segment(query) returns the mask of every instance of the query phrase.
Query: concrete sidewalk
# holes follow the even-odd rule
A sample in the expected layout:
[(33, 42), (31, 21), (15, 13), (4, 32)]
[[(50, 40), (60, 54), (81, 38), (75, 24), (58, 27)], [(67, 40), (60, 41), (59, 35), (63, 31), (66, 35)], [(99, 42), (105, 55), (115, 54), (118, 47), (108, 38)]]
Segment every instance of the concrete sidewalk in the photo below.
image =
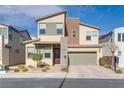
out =
[(67, 73), (63, 72), (61, 73), (9, 73), (0, 75), (0, 78), (64, 78), (66, 74)]

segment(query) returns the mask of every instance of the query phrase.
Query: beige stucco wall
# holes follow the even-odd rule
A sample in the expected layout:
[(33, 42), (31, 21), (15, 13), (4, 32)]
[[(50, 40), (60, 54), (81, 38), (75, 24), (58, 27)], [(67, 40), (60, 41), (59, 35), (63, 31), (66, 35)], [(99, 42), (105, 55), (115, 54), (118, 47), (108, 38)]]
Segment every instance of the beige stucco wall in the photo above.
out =
[[(63, 13), (64, 14), (56, 15), (56, 16), (53, 16), (46, 19), (37, 22), (37, 33), (39, 38), (41, 38), (41, 41), (60, 41), (60, 39), (61, 37), (64, 37), (64, 34), (65, 34), (65, 28), (64, 28), (64, 30), (63, 30), (63, 34), (62, 35), (39, 35), (39, 23), (63, 23), (65, 25), (64, 23), (65, 23), (65, 14)], [(64, 27), (65, 27), (65, 26)]]
[(41, 39), (41, 41), (50, 41), (48, 42), (52, 41), (51, 42), (55, 41), (56, 42), (60, 42), (60, 38), (65, 36), (59, 35), (54, 36), (52, 35), (47, 35), (43, 36), (42, 34)]
[(68, 52), (96, 52), (97, 54), (97, 60), (96, 64), (99, 65), (99, 59), (102, 55), (102, 52), (100, 52), (99, 48), (68, 48)]
[[(89, 27), (81, 25), (79, 27), (79, 36), (80, 34), (79, 39), (79, 44), (88, 45), (92, 44), (90, 45), (95, 44), (97, 45), (98, 44), (99, 36), (99, 31), (96, 29)], [(86, 32), (88, 31), (98, 31), (98, 36), (96, 37), (91, 37), (91, 40), (87, 41), (89, 40), (86, 40)]]
[[(26, 64), (27, 66), (31, 65), (35, 67), (37, 66), (37, 62), (32, 60), (31, 58), (28, 58), (27, 52), (27, 48), (30, 47), (34, 47), (36, 46), (32, 43), (28, 43), (30, 44), (26, 44), (26, 51), (25, 49), (26, 57)], [(53, 46), (52, 45), (48, 47), (51, 47), (51, 57), (49, 58), (44, 58), (44, 52), (43, 55), (43, 59), (40, 61), (48, 64), (51, 66), (53, 65)], [(43, 51), (42, 47), (41, 50), (42, 51)], [(47, 46), (46, 45), (46, 47), (47, 47)]]

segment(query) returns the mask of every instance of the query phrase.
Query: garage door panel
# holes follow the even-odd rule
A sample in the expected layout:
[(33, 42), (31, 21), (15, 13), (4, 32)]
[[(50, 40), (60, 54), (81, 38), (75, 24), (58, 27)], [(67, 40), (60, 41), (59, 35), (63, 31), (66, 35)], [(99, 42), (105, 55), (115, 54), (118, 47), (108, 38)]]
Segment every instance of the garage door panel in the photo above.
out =
[(72, 65), (96, 65), (96, 61), (97, 57), (96, 59), (96, 53), (69, 53), (69, 64)]

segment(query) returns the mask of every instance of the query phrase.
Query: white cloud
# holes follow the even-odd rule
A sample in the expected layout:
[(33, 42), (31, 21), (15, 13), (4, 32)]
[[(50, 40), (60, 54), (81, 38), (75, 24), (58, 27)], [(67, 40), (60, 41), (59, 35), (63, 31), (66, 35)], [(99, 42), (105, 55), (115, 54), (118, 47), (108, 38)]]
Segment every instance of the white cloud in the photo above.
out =
[(63, 11), (62, 10), (60, 7), (56, 6), (45, 6), (41, 5), (43, 6), (37, 5), (38, 6), (31, 5), (23, 6), (25, 5), (21, 6), (23, 5), (20, 5), (16, 6), (0, 6), (0, 22), (7, 23), (13, 25), (19, 26), (24, 25), (22, 26), (26, 25), (24, 26), (29, 26), (29, 22), (31, 25), (32, 23), (30, 22), (35, 21), (36, 18), (42, 16), (52, 13), (59, 11)]
[(48, 6), (44, 5), (46, 6), (41, 5), (43, 6), (37, 5), (31, 5), (23, 6), (25, 5), (21, 6), (20, 5), (16, 6), (0, 6), (0, 16), (1, 14), (4, 15), (10, 15), (23, 14), (27, 16), (33, 17), (37, 17), (52, 13), (59, 11), (63, 10), (59, 7), (57, 6)]

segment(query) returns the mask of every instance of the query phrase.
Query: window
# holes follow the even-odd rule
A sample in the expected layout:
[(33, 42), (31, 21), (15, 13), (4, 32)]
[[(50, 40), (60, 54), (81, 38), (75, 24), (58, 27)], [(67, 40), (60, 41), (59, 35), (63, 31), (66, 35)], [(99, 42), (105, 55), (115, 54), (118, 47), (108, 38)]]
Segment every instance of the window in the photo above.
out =
[(57, 24), (56, 25), (57, 34), (62, 34), (63, 30), (63, 24), (59, 24), (61, 23)]
[(9, 29), (9, 40), (12, 40), (12, 29)]
[(39, 24), (39, 34), (45, 34), (46, 30), (46, 24)]
[(89, 31), (87, 32), (86, 33), (86, 40), (91, 40), (91, 35), (92, 35), (90, 31)]
[(75, 30), (72, 31), (72, 36), (75, 37), (76, 37), (77, 34)]
[(37, 52), (35, 48), (33, 47), (27, 47), (27, 57), (30, 58), (31, 58), (31, 54), (34, 53), (36, 53)]
[(45, 47), (47, 48), (44, 48), (44, 57), (46, 58), (50, 58), (51, 56), (51, 49), (49, 47)]
[(118, 33), (118, 42), (122, 41), (121, 40), (121, 33)]
[(27, 40), (22, 36), (20, 36), (20, 43), (22, 43)]
[(124, 43), (124, 32), (122, 35), (122, 40)]
[(97, 37), (98, 35), (97, 31), (92, 31), (92, 35), (93, 37)]
[(50, 58), (50, 53), (45, 53), (45, 58)]
[(5, 39), (8, 39), (7, 32), (7, 28), (0, 28), (0, 35), (4, 36)]

